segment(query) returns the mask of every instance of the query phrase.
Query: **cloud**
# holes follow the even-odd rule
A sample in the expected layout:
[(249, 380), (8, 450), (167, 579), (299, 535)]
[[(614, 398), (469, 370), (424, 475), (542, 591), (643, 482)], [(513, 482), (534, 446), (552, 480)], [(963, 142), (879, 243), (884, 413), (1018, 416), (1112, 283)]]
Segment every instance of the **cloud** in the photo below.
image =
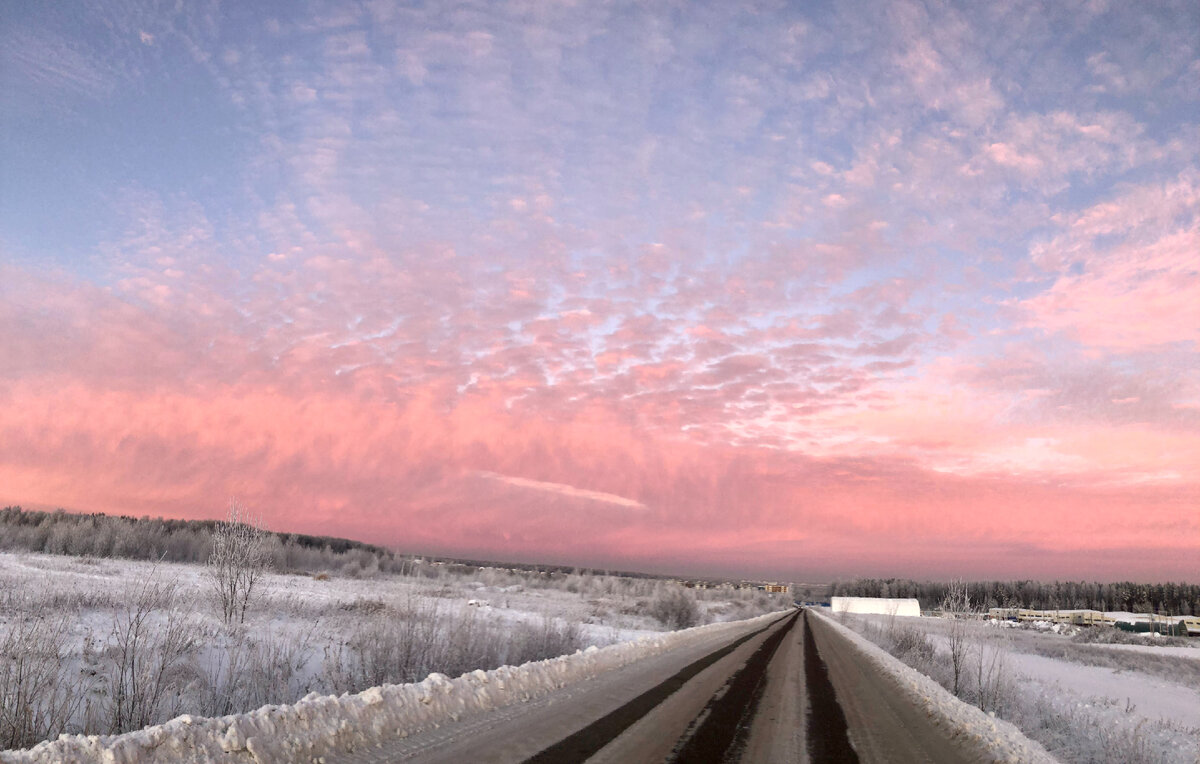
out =
[(4, 36), (4, 69), (10, 73), (8, 79), (15, 74), (20, 85), (35, 92), (93, 98), (101, 97), (112, 91), (115, 84), (113, 71), (100, 59), (91, 55), (86, 49), (82, 51), (57, 35), (47, 32), (32, 32), (13, 25)]
[(522, 478), (485, 472), (479, 472), (479, 476), (522, 488), (558, 494), (565, 496), (638, 509), (647, 508), (642, 502), (608, 493), (583, 489), (564, 484), (533, 480)]
[(1133, 189), (1112, 201), (1102, 202), (1069, 218), (1065, 232), (1034, 250), (1035, 259), (1058, 272), (1050, 288), (1019, 303), (1034, 325), (1067, 334), (1088, 345), (1127, 351), (1178, 342), (1190, 343), (1194, 349), (1200, 338), (1200, 275), (1196, 263), (1196, 252), (1200, 251), (1200, 195), (1193, 177), (1187, 174), (1166, 185), (1156, 184)]

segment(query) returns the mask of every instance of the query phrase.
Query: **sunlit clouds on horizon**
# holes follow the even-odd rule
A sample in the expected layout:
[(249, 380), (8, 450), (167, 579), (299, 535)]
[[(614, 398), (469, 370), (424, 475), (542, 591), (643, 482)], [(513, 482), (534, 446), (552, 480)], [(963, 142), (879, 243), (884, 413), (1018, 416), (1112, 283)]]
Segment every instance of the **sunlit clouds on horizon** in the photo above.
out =
[(1091, 1), (1045, 4), (501, 3), (333, 3), (11, 6), (0, 15), (0, 502), (130, 514), (214, 518), (233, 494), (284, 530), (347, 536), (415, 552), (678, 572), (805, 578), (854, 575), (1188, 579), (1200, 576), (1200, 12), (1191, 2), (1133, 5)]

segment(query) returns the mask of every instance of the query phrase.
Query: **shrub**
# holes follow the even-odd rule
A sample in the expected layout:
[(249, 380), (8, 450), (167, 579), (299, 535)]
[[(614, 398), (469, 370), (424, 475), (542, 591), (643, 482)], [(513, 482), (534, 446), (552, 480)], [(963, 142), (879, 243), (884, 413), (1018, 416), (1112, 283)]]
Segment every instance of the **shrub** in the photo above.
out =
[(504, 662), (513, 665), (519, 665), (531, 661), (555, 657), (575, 652), (583, 646), (583, 635), (579, 624), (568, 622), (561, 623), (546, 615), (539, 624), (521, 624), (512, 632)]
[(936, 649), (926, 633), (916, 628), (897, 628), (892, 635), (894, 646), (892, 654), (911, 664), (918, 661), (930, 662), (934, 660)]
[(6, 628), (0, 627), (0, 749), (26, 747), (63, 732), (81, 707), (89, 689), (82, 674), (72, 677), (66, 666), (69, 616), (62, 614), (55, 616), (42, 615), (16, 618)]
[(318, 624), (314, 622), (298, 632), (275, 630), (250, 634), (242, 627), (234, 627), (214, 635), (218, 648), (210, 651), (201, 665), (200, 712), (208, 716), (221, 716), (269, 704), (290, 703), (306, 694), (312, 687), (305, 669), (314, 654), (313, 646)]
[(697, 625), (700, 620), (700, 613), (698, 605), (693, 597), (682, 589), (663, 587), (657, 593), (653, 600), (649, 604), (649, 614), (664, 625), (672, 629), (680, 629), (687, 628)]
[(465, 608), (457, 614), (448, 613), (438, 606), (411, 600), (385, 612), (379, 612), (360, 622), (346, 642), (326, 649), (322, 679), (328, 690), (338, 693), (358, 691), (382, 684), (420, 681), (433, 672), (456, 676), (477, 669), (487, 670), (506, 664), (512, 665), (559, 656), (580, 649), (583, 639), (579, 624), (561, 622), (548, 617), (535, 624), (494, 622), (480, 616), (475, 608)]
[(109, 718), (110, 733), (120, 733), (144, 727), (175, 715), (178, 710), (183, 690), (195, 676), (192, 661), (196, 649), (195, 624), (175, 606), (176, 590), (173, 583), (159, 583), (153, 571), (136, 592), (124, 610), (117, 615), (108, 652)]

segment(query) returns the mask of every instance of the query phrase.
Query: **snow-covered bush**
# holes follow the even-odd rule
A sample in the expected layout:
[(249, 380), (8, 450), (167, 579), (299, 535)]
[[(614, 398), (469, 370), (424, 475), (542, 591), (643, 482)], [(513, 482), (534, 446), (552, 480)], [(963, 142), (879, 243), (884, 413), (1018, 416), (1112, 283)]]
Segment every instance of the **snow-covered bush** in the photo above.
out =
[(925, 633), (916, 628), (909, 627), (895, 629), (889, 632), (894, 646), (888, 651), (909, 662), (929, 664), (935, 660), (935, 647)]
[(669, 628), (676, 629), (689, 628), (698, 624), (700, 620), (700, 610), (694, 597), (683, 589), (675, 586), (663, 585), (658, 591), (648, 607), (650, 615)]

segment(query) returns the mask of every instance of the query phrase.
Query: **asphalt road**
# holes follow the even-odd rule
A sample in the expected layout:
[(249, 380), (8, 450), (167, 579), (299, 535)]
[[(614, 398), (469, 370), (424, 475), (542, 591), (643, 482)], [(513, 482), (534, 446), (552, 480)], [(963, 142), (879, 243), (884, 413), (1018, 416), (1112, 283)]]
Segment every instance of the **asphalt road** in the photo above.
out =
[(531, 764), (674, 762), (685, 764), (716, 762), (965, 762), (993, 760), (987, 751), (968, 748), (935, 721), (904, 702), (895, 681), (859, 659), (855, 647), (826, 622), (798, 610), (757, 631), (748, 631), (722, 643), (706, 643), (641, 661), (528, 703), (511, 706), (400, 740), (386, 746), (341, 757), (325, 757), (328, 764), (379, 764), (383, 762), (527, 762)]

